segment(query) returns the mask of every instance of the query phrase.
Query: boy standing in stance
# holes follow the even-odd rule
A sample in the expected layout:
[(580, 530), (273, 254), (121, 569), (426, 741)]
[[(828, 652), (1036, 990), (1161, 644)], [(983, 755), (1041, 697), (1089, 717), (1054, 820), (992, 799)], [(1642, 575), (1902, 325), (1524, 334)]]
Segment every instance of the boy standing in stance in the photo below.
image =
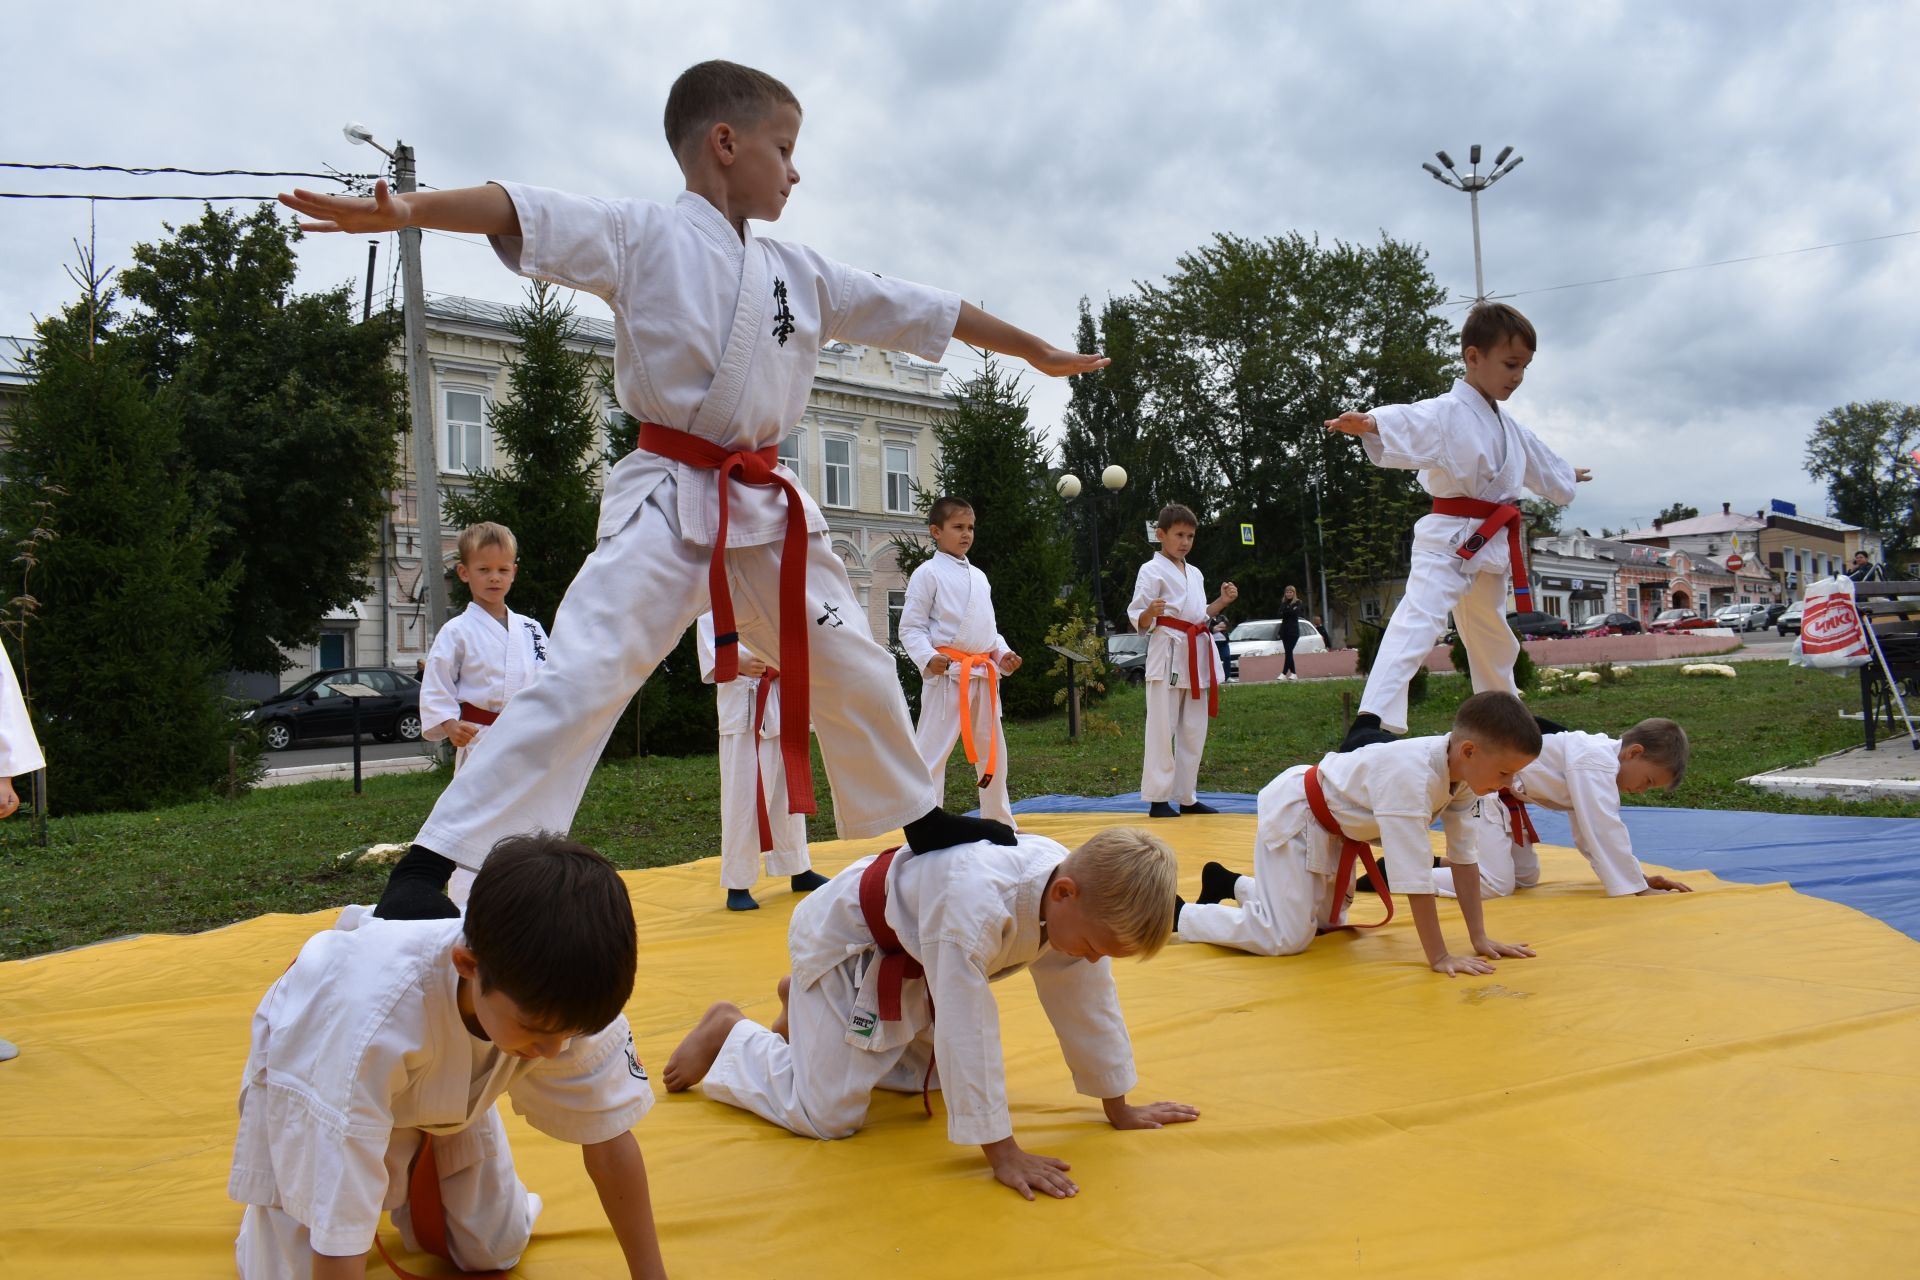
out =
[(1201, 571), (1187, 562), (1197, 531), (1197, 515), (1184, 505), (1172, 504), (1161, 510), (1156, 526), (1160, 534), (1160, 550), (1140, 568), (1128, 613), (1137, 632), (1148, 636), (1145, 743), (1140, 791), (1153, 818), (1218, 812), (1197, 799), (1197, 775), (1211, 717), (1218, 714), (1218, 685), (1225, 673), (1209, 631), (1211, 621), (1238, 597), (1237, 586), (1224, 582), (1219, 598), (1208, 603)]

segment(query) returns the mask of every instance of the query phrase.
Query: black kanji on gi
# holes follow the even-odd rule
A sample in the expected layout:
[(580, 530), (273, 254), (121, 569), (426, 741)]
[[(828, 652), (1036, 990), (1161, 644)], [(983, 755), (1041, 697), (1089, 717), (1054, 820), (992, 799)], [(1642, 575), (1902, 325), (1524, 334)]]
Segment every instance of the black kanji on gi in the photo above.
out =
[(789, 337), (795, 331), (794, 318), (789, 306), (787, 286), (783, 279), (776, 278), (774, 284), (774, 296), (778, 306), (775, 315), (775, 325), (771, 332), (771, 336), (775, 337), (780, 345), (784, 346)]
[(536, 661), (544, 663), (546, 659), (546, 653), (537, 627), (529, 620), (523, 623), (533, 648)]
[(837, 606), (829, 603), (824, 605), (825, 612), (816, 620), (816, 625), (837, 628), (842, 627), (844, 623), (838, 614)]

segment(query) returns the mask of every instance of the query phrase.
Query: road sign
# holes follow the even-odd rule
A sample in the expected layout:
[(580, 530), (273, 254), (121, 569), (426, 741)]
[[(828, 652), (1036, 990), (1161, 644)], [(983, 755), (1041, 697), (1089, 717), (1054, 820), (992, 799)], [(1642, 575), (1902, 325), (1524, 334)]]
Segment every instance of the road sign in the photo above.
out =
[(1251, 546), (1255, 543), (1254, 526), (1250, 523), (1240, 523), (1240, 538), (1242, 545)]
[(1725, 563), (1728, 571), (1737, 574), (1744, 566), (1745, 562), (1742, 556), (1736, 553), (1728, 556)]

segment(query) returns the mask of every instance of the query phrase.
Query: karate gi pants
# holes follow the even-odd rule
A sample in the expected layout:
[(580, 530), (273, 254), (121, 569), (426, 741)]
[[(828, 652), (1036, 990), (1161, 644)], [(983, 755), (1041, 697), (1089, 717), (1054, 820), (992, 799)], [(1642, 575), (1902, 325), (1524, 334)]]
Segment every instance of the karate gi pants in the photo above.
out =
[(1175, 688), (1170, 682), (1149, 681), (1146, 687), (1147, 712), (1141, 786), (1142, 800), (1186, 805), (1196, 802), (1197, 777), (1209, 726), (1207, 689), (1203, 686), (1197, 700), (1186, 687)]
[[(1535, 846), (1513, 844), (1509, 830), (1510, 820), (1505, 806), (1492, 798), (1482, 805), (1480, 816), (1470, 819), (1476, 843), (1482, 898), (1509, 896), (1517, 890), (1536, 886), (1540, 879), (1540, 866)], [(1443, 896), (1456, 897), (1452, 867), (1444, 866), (1433, 870), (1434, 892)]]
[[(956, 677), (943, 676), (923, 680), (920, 716), (916, 729), (916, 744), (935, 788), (936, 803), (944, 805), (948, 761), (961, 735)], [(977, 779), (986, 766), (990, 740), (995, 764), (994, 777), (987, 787), (978, 790), (980, 816), (1014, 826), (1007, 785), (1008, 753), (1004, 732), (997, 706), (990, 707), (987, 684), (976, 668), (969, 685), (969, 701), (978, 760), (973, 768)]]
[[(930, 1026), (892, 1050), (872, 1051), (849, 1045), (845, 1039), (862, 969), (877, 953), (867, 952), (849, 958), (807, 989), (790, 989), (788, 1039), (750, 1021), (736, 1022), (701, 1087), (709, 1098), (742, 1108), (800, 1135), (825, 1140), (845, 1138), (862, 1129), (874, 1089), (919, 1093), (933, 1052)], [(940, 1087), (936, 1070), (928, 1087)]]
[(1310, 871), (1310, 858), (1315, 840), (1325, 844), (1327, 837), (1317, 827), (1306, 829), (1278, 843), (1256, 845), (1253, 875), (1238, 877), (1235, 893), (1236, 905), (1190, 903), (1180, 910), (1178, 936), (1187, 943), (1208, 943), (1265, 956), (1293, 955), (1305, 951), (1328, 920), (1327, 909), (1334, 876)]
[(1521, 645), (1505, 621), (1508, 574), (1497, 571), (1479, 572), (1472, 561), (1415, 546), (1406, 594), (1396, 606), (1372, 666), (1361, 700), (1360, 711), (1378, 716), (1384, 729), (1395, 734), (1407, 733), (1408, 688), (1414, 675), (1445, 632), (1450, 611), (1468, 655), (1473, 690), (1519, 693), (1512, 673)]
[(810, 869), (805, 816), (788, 813), (788, 798), (779, 740), (749, 732), (720, 735), (719, 744), (722, 846), (721, 880), (724, 889), (751, 889), (759, 877), (762, 862), (757, 811), (756, 768), (765, 782), (765, 798), (773, 849), (764, 854), (766, 875), (793, 876)]
[[(480, 1124), (491, 1126), (490, 1153), (452, 1173), (442, 1172), (440, 1178), (448, 1248), (460, 1269), (471, 1271), (509, 1270), (514, 1267), (528, 1244), (538, 1206), (516, 1174), (499, 1112), (494, 1108)], [(235, 1248), (241, 1280), (307, 1280), (312, 1267), (309, 1229), (279, 1208), (247, 1204)], [(404, 1204), (391, 1212), (404, 1244), (411, 1251), (419, 1251), (408, 1208)]]
[[(540, 830), (567, 831), (613, 725), (635, 692), (709, 604), (707, 578), (711, 549), (680, 538), (674, 478), (658, 482), (625, 527), (602, 540), (580, 569), (558, 610), (547, 662), (539, 679), (515, 696), (489, 732), (489, 742), (454, 777), (415, 840), (459, 864), (477, 870), (497, 840)], [(805, 623), (810, 639), (811, 717), (831, 786), (837, 830), (842, 838), (874, 837), (923, 816), (936, 806), (935, 793), (917, 752), (893, 656), (874, 641), (841, 562), (823, 534), (808, 537)], [(785, 666), (778, 635), (781, 543), (728, 549), (725, 563), (741, 636), (769, 665)]]

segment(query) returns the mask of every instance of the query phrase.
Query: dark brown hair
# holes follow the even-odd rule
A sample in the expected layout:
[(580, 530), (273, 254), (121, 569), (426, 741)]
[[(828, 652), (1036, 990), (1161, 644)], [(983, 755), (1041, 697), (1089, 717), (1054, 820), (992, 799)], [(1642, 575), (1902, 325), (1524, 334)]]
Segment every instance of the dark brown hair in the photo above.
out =
[(714, 124), (724, 122), (743, 128), (758, 122), (770, 110), (784, 104), (801, 110), (797, 98), (783, 83), (765, 73), (729, 61), (711, 60), (690, 67), (678, 77), (668, 95), (664, 116), (665, 133), (673, 153), (684, 165), (689, 145), (704, 136)]
[(966, 499), (954, 496), (941, 496), (934, 501), (929, 510), (927, 519), (930, 527), (943, 527), (959, 512), (973, 512), (974, 508)]
[(1453, 731), (1462, 739), (1488, 749), (1506, 749), (1537, 757), (1542, 747), (1542, 735), (1536, 719), (1519, 698), (1506, 692), (1489, 691), (1472, 695), (1459, 706), (1453, 722)]
[(1503, 339), (1514, 338), (1532, 352), (1537, 351), (1536, 331), (1526, 317), (1516, 309), (1504, 303), (1484, 302), (1473, 307), (1464, 322), (1461, 333), (1462, 349), (1474, 348), (1486, 354)]
[(1678, 786), (1685, 774), (1690, 756), (1690, 744), (1682, 727), (1672, 720), (1663, 718), (1647, 718), (1629, 728), (1620, 739), (1623, 746), (1640, 745), (1643, 749), (1643, 758), (1650, 763), (1669, 771), (1673, 777), (1670, 789)]
[(1193, 526), (1197, 531), (1198, 519), (1194, 512), (1187, 506), (1178, 503), (1165, 505), (1160, 512), (1155, 527), (1160, 530), (1169, 530), (1177, 525), (1184, 524)]
[(472, 885), (464, 925), (465, 941), (476, 957), (482, 991), (500, 990), (543, 1030), (595, 1033), (613, 1021), (630, 998), (635, 980), (637, 937), (629, 896), (613, 865), (592, 849), (557, 833), (540, 832), (506, 838), (494, 846)]

